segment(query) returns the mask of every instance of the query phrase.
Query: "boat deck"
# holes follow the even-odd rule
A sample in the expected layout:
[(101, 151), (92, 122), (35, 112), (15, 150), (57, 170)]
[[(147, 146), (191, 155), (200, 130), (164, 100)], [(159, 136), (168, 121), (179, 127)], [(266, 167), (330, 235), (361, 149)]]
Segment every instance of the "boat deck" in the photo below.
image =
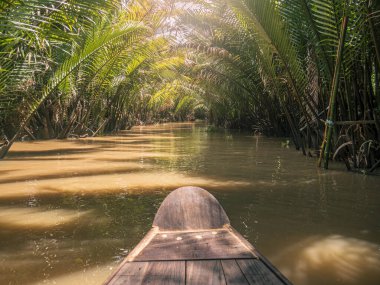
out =
[(291, 284), (276, 268), (236, 231), (230, 225), (227, 215), (213, 196), (203, 189), (192, 187), (185, 187), (172, 192), (164, 201), (157, 213), (153, 223), (153, 227), (123, 262), (105, 284), (109, 285), (140, 284), (163, 284), (167, 285), (176, 284), (223, 284), (228, 285), (247, 284), (266, 284), (270, 285), (285, 284)]

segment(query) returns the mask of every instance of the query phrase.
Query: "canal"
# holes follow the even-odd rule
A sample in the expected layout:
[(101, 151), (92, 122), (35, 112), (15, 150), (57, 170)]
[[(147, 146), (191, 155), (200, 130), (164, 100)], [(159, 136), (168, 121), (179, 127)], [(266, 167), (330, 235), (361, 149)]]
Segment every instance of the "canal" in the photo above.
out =
[(380, 177), (349, 173), (342, 164), (333, 163), (328, 171), (317, 168), (315, 159), (307, 157), (296, 151), (286, 139), (265, 137), (237, 131), (216, 131), (201, 124), (189, 123), (173, 123), (153, 126), (136, 127), (113, 136), (77, 139), (24, 142), (16, 143), (6, 159), (0, 162), (0, 284), (101, 284), (150, 228), (154, 215), (165, 196), (173, 189), (187, 185), (200, 186), (211, 192), (225, 208), (233, 226), (265, 255), (295, 284), (380, 284)]

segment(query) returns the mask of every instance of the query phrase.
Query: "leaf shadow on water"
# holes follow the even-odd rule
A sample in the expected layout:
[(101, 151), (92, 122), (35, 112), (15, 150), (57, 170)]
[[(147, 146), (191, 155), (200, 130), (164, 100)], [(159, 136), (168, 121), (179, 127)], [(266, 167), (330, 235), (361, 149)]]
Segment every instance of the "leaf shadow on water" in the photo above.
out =
[[(113, 267), (141, 239), (143, 235), (150, 227), (155, 212), (163, 198), (161, 193), (147, 196), (122, 193), (116, 195), (66, 195), (58, 192), (54, 194), (30, 197), (37, 205), (33, 207), (25, 207), (25, 198), (15, 198), (0, 202), (0, 238), (3, 242), (0, 247), (0, 284), (28, 284), (45, 280), (53, 280), (58, 277), (68, 275), (78, 271), (89, 270), (104, 267), (106, 274), (110, 263)], [(11, 204), (12, 206), (1, 206)]]
[(97, 151), (98, 147), (84, 148), (60, 148), (58, 147), (56, 148), (44, 150), (30, 150), (32, 149), (24, 150), (17, 150), (11, 149), (9, 153), (6, 158), (6, 160), (9, 160), (21, 158), (23, 159), (31, 157), (50, 156), (65, 154), (65, 155), (78, 154), (84, 154), (93, 152)]
[[(143, 170), (142, 168), (127, 166), (123, 167), (114, 168), (106, 169), (88, 169), (84, 168), (79, 170), (70, 170), (66, 172), (61, 171), (57, 173), (45, 174), (33, 174), (29, 176), (25, 175), (21, 176), (26, 180), (37, 180), (39, 181), (53, 179), (58, 179), (78, 177), (97, 176), (101, 175), (114, 174), (120, 174), (135, 173)], [(0, 184), (13, 183), (20, 181), (20, 177), (15, 177), (13, 178), (8, 178), (0, 179)]]
[[(151, 222), (160, 202), (169, 191), (181, 186), (190, 185), (201, 186), (212, 192), (225, 208), (233, 226), (266, 254), (295, 281), (302, 280), (297, 284), (308, 284), (313, 275), (313, 266), (305, 266), (303, 279), (293, 275), (298, 265), (297, 259), (307, 261), (300, 248), (288, 253), (289, 259), (276, 258), (277, 253), (286, 252), (286, 249), (318, 234), (324, 235), (318, 239), (332, 241), (329, 231), (332, 227), (344, 240), (351, 236), (358, 240), (358, 233), (362, 228), (375, 229), (374, 219), (361, 220), (369, 209), (375, 210), (380, 208), (371, 204), (378, 200), (375, 192), (367, 190), (366, 181), (334, 171), (315, 173), (314, 163), (295, 156), (295, 152), (262, 145), (257, 148), (251, 138), (245, 138), (239, 143), (231, 139), (224, 141), (222, 135), (205, 134), (201, 142), (198, 137), (186, 139), (171, 139), (166, 128), (156, 130), (123, 132), (115, 137), (103, 137), (63, 141), (62, 145), (41, 143), (35, 152), (29, 153), (24, 145), (17, 149), (23, 151), (3, 162), (14, 168), (2, 168), (9, 173), (0, 178), (9, 180), (0, 184), (0, 212), (9, 213), (8, 218), (0, 217), (1, 262), (0, 267), (0, 283), (23, 284), (53, 282), (72, 276), (79, 278), (104, 270), (102, 277), (97, 280), (83, 282), (73, 279), (65, 284), (100, 284), (103, 277), (110, 273), (109, 266), (115, 266), (143, 236), (151, 226)], [(356, 221), (345, 224), (340, 221), (348, 216), (362, 224), (353, 230), (349, 229)], [(354, 190), (342, 189), (342, 180), (347, 180)], [(376, 232), (363, 237), (376, 243)], [(304, 247), (316, 248), (314, 240)], [(22, 173), (28, 169), (34, 173)], [(323, 276), (323, 270), (315, 272)], [(295, 163), (287, 164), (293, 158)], [(352, 246), (358, 243), (347, 242)], [(327, 228), (325, 233), (321, 225)]]

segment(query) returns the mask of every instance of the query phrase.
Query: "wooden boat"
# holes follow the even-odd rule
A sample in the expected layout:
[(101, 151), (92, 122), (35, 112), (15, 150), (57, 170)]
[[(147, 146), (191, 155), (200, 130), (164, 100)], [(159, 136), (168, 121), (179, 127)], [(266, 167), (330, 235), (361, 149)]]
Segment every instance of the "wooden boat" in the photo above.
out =
[(214, 284), (234, 285), (241, 284), (291, 284), (279, 271), (230, 225), (230, 222), (224, 210), (213, 195), (201, 188), (195, 187), (181, 187), (170, 193), (162, 203), (154, 219), (152, 228), (104, 284), (108, 285), (136, 284), (197, 284), (201, 285)]

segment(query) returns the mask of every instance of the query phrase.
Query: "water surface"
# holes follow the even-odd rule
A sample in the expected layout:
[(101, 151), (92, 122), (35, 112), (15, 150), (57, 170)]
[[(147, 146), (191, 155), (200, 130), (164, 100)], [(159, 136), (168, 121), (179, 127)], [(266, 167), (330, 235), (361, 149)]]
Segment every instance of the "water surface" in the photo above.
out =
[(286, 146), (285, 139), (276, 139), (236, 132), (207, 132), (205, 126), (188, 123), (183, 123), (133, 128), (113, 136), (68, 140), (25, 142), (16, 143), (7, 158), (0, 163), (0, 284), (101, 284), (150, 228), (153, 217), (164, 197), (172, 190), (180, 186), (191, 185), (204, 187), (217, 197), (228, 214), (232, 225), (262, 252), (295, 284), (380, 284), (380, 177), (348, 173), (341, 164), (332, 164), (329, 172), (318, 169), (313, 158), (308, 158)]

